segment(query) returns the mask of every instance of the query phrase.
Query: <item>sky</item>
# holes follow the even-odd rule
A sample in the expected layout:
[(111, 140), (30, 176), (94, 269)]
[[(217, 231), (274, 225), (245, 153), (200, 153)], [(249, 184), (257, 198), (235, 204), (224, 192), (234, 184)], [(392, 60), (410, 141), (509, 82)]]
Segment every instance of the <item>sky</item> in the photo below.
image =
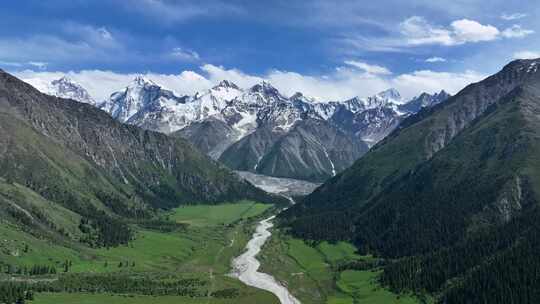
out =
[(536, 0), (452, 0), (387, 0), (371, 1), (273, 0), (261, 1), (239, 0), (46, 0), (19, 0), (0, 2), (0, 68), (36, 85), (67, 75), (84, 86), (96, 100), (102, 100), (124, 87), (138, 74), (144, 74), (159, 84), (180, 94), (190, 94), (207, 89), (225, 78), (246, 88), (262, 80), (268, 80), (285, 95), (291, 95), (298, 91), (323, 100), (334, 100), (371, 95), (393, 86), (408, 98), (425, 91), (431, 93), (444, 89), (454, 94), (465, 86), (496, 72), (513, 59), (540, 57), (540, 7)]

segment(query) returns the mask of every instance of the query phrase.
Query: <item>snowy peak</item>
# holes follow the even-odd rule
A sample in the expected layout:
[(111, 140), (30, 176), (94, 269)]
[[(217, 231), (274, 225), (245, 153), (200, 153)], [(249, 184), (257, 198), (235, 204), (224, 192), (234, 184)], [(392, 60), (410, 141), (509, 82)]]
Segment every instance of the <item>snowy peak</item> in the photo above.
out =
[(90, 104), (95, 105), (96, 103), (84, 87), (74, 81), (66, 76), (62, 77), (62, 78), (52, 81), (47, 89), (48, 90), (48, 94), (63, 98), (72, 99), (81, 102)]
[(158, 86), (153, 81), (147, 78), (142, 75), (138, 75), (133, 79), (132, 84), (135, 84), (141, 86), (145, 86), (149, 85)]
[(289, 99), (294, 100), (302, 100), (304, 99), (304, 95), (300, 92), (296, 92), (296, 93), (292, 95)]
[(365, 99), (360, 99), (364, 106), (364, 110), (385, 107), (395, 107), (400, 104), (405, 103), (404, 102), (399, 92), (395, 89), (388, 89)]
[(415, 113), (426, 107), (431, 107), (440, 103), (446, 100), (452, 96), (442, 89), (439, 93), (431, 94), (425, 92), (407, 102), (403, 104), (399, 105), (399, 110), (408, 113)]
[(266, 81), (262, 81), (262, 82), (251, 87), (249, 91), (253, 93), (259, 93), (268, 96), (278, 96), (282, 97), (278, 90), (274, 87), (268, 82)]
[(214, 85), (213, 89), (218, 90), (223, 88), (227, 89), (231, 89), (240, 90), (240, 88), (234, 83), (230, 81), (226, 80), (223, 80), (215, 86)]
[(147, 116), (149, 111), (157, 111), (175, 106), (186, 101), (187, 97), (176, 97), (172, 91), (163, 89), (153, 81), (142, 76), (137, 76), (128, 85), (124, 90), (113, 93), (109, 100), (100, 105), (100, 108), (110, 113), (115, 118), (123, 122), (127, 122), (137, 115), (137, 119)]
[(397, 101), (401, 101), (402, 99), (402, 98), (399, 92), (394, 88), (390, 88), (377, 94), (377, 96), (383, 99), (388, 100)]
[(318, 101), (313, 97), (305, 96), (304, 94), (300, 92), (296, 92), (296, 93), (292, 95), (292, 96), (288, 98), (293, 102), (300, 102), (311, 103), (315, 103)]

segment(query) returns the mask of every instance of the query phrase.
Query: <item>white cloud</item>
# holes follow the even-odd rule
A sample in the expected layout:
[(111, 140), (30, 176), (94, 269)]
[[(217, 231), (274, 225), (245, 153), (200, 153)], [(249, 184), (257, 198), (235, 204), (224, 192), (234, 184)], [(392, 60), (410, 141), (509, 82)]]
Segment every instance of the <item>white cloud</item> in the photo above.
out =
[(392, 73), (390, 70), (385, 67), (377, 65), (371, 65), (364, 62), (357, 61), (351, 60), (350, 60), (343, 62), (346, 64), (357, 68), (366, 72), (367, 73), (372, 74), (387, 75), (391, 75)]
[(448, 28), (432, 25), (428, 21), (422, 17), (414, 16), (407, 19), (400, 24), (400, 29), (408, 44), (413, 45), (439, 44), (449, 46), (462, 44), (472, 42), (488, 41), (497, 39), (500, 33), (496, 27), (489, 25), (483, 25), (474, 20), (464, 19), (453, 21)]
[(186, 49), (179, 47), (175, 47), (172, 51), (171, 53), (172, 57), (181, 61), (185, 61), (187, 62), (200, 60), (200, 57), (198, 53), (194, 51)]
[[(200, 72), (190, 71), (185, 71), (178, 74), (167, 74), (147, 73), (146, 76), (164, 87), (172, 90), (178, 94), (192, 94), (206, 90), (224, 79), (232, 81), (241, 87), (248, 88), (261, 81), (266, 80), (273, 84), (284, 95), (289, 96), (299, 91), (322, 100), (342, 100), (357, 96), (369, 96), (391, 87), (398, 89), (404, 97), (409, 98), (425, 91), (430, 93), (444, 89), (451, 93), (455, 93), (468, 84), (482, 79), (484, 75), (471, 71), (460, 73), (436, 72), (428, 70), (418, 71), (393, 76), (370, 73), (357, 68), (339, 67), (329, 74), (323, 75), (303, 75), (299, 73), (287, 71), (272, 70), (262, 75), (251, 75), (237, 69), (228, 69), (210, 64), (206, 64), (200, 67)], [(18, 77), (38, 87), (66, 75), (83, 85), (96, 100), (103, 100), (108, 98), (111, 93), (123, 89), (137, 74), (122, 74), (109, 71), (87, 70), (64, 73), (27, 70), (13, 73)]]
[[(84, 70), (76, 72), (71, 71), (66, 73), (60, 72), (51, 72), (27, 70), (14, 72), (14, 75), (33, 85), (38, 89), (43, 88), (45, 84), (49, 83), (66, 75), (86, 88), (91, 96), (99, 101), (108, 99), (111, 93), (122, 90), (139, 74), (131, 73), (125, 74), (102, 70)], [(179, 74), (169, 74), (147, 73), (145, 75), (161, 86), (168, 88), (174, 91), (179, 95), (186, 94), (193, 94), (198, 91), (202, 91), (212, 86), (212, 82), (194, 71), (184, 71)]]
[(521, 51), (514, 53), (513, 56), (514, 59), (535, 59), (540, 58), (540, 52), (530, 51)]
[(467, 19), (460, 19), (462, 20), (457, 20), (451, 23), (451, 28), (453, 29), (454, 39), (456, 44), (460, 44), (468, 42), (473, 42), (490, 41), (496, 39), (500, 33), (496, 27), (489, 25), (483, 25), (476, 21)]
[(509, 14), (505, 13), (500, 16), (501, 18), (501, 19), (509, 21), (521, 19), (526, 17), (529, 15), (522, 13), (517, 13)]
[(491, 41), (501, 38), (522, 38), (535, 32), (531, 30), (525, 29), (518, 25), (514, 25), (502, 32), (494, 26), (481, 24), (477, 21), (468, 19), (462, 19), (453, 21), (448, 27), (437, 26), (429, 23), (425, 18), (418, 16), (413, 16), (403, 21), (400, 25), (400, 31), (405, 41), (401, 41), (397, 39), (392, 43), (412, 46), (429, 45), (435, 45), (435, 44), (447, 46), (461, 45), (467, 43), (471, 43)]
[(447, 59), (440, 57), (431, 57), (424, 60), (428, 63), (432, 63), (445, 62), (447, 61)]
[(226, 69), (221, 66), (217, 66), (210, 64), (206, 64), (201, 66), (201, 70), (206, 74), (209, 81), (213, 83), (217, 83), (223, 80), (229, 80), (235, 83), (239, 86), (245, 88), (252, 86), (257, 83), (265, 79), (259, 76), (249, 75), (237, 69)]
[(437, 27), (430, 24), (422, 17), (418, 16), (414, 16), (407, 19), (400, 24), (400, 29), (401, 33), (405, 38), (408, 44), (415, 45), (432, 44), (451, 45), (455, 44), (452, 34), (449, 30), (441, 27)]
[(483, 79), (487, 76), (474, 71), (467, 71), (460, 73), (438, 72), (427, 70), (423, 70), (397, 76), (392, 82), (397, 89), (401, 91), (403, 96), (411, 96), (417, 94), (421, 91), (432, 92), (439, 91), (443, 89), (452, 94), (455, 94), (469, 84)]
[(523, 29), (520, 25), (513, 25), (513, 26), (504, 30), (501, 34), (503, 37), (508, 38), (522, 38), (534, 33), (534, 31), (532, 30)]

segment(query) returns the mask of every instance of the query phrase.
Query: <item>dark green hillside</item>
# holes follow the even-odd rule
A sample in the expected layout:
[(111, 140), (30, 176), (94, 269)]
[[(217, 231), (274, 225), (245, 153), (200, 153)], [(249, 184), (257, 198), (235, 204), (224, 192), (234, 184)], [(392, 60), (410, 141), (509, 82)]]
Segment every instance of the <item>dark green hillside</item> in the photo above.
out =
[[(386, 138), (375, 146), (366, 154), (349, 168), (328, 181), (318, 189), (300, 205), (295, 208), (290, 209), (289, 216), (317, 213), (319, 209), (325, 212), (329, 209), (342, 209), (341, 205), (351, 204), (355, 205), (364, 203), (388, 187), (395, 181), (407, 174), (421, 163), (429, 159), (475, 119), (484, 113), (487, 108), (518, 86), (526, 82), (540, 79), (539, 73), (526, 73), (531, 60), (517, 60), (504, 67), (502, 71), (478, 83), (470, 85), (457, 94), (446, 101), (432, 108), (423, 110), (419, 113), (408, 118), (392, 133)], [(305, 206), (310, 209), (304, 211)]]
[(383, 283), (398, 291), (409, 290), (434, 293), (443, 303), (532, 303), (540, 301), (540, 261), (537, 256), (540, 213), (538, 204), (540, 197), (540, 80), (536, 68), (538, 61), (524, 60), (511, 63), (499, 73), (477, 84), (471, 85), (445, 103), (406, 120), (400, 128), (342, 174), (319, 188), (302, 203), (285, 214), (283, 221), (289, 225), (293, 234), (310, 239), (351, 240), (364, 252), (395, 260), (385, 270), (381, 277)]

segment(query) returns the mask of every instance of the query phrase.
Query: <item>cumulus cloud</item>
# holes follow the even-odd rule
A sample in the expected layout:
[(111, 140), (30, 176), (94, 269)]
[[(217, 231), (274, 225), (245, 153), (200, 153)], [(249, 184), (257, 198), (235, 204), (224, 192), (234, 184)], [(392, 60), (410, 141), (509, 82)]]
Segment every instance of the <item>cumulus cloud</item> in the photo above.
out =
[(477, 21), (468, 19), (462, 19), (453, 21), (448, 27), (444, 27), (431, 24), (425, 18), (418, 16), (413, 16), (403, 21), (400, 25), (400, 31), (405, 40), (405, 44), (414, 46), (435, 44), (447, 46), (460, 45), (468, 43), (491, 41), (501, 38), (522, 38), (535, 32), (531, 30), (525, 29), (518, 25), (515, 25), (502, 31), (494, 26), (481, 24)]
[(428, 63), (432, 63), (445, 62), (448, 61), (444, 58), (440, 57), (431, 57), (424, 60)]
[(343, 62), (346, 64), (357, 68), (366, 72), (370, 74), (389, 75), (393, 73), (390, 70), (385, 67), (377, 65), (373, 65), (358, 61), (350, 60)]
[[(306, 75), (289, 71), (272, 70), (262, 75), (252, 75), (237, 69), (230, 69), (209, 64), (200, 67), (200, 71), (184, 71), (178, 74), (166, 74), (148, 73), (144, 75), (162, 86), (172, 90), (179, 95), (200, 92), (210, 88), (222, 80), (226, 79), (234, 82), (241, 87), (248, 88), (264, 80), (273, 84), (282, 94), (289, 96), (298, 91), (321, 100), (342, 100), (357, 96), (363, 97), (372, 95), (389, 88), (394, 87), (400, 91), (404, 97), (409, 98), (417, 95), (424, 91), (432, 93), (444, 89), (451, 93), (455, 93), (468, 84), (482, 79), (485, 75), (472, 71), (466, 71), (461, 73), (438, 72), (426, 70), (397, 75), (375, 73), (350, 65), (338, 67), (331, 73), (324, 75)], [(66, 75), (83, 85), (96, 100), (106, 100), (112, 92), (124, 89), (137, 75), (116, 73), (111, 71), (87, 70), (66, 73), (25, 70), (13, 74), (39, 88), (45, 84)]]
[(460, 44), (468, 42), (472, 42), (489, 41), (496, 39), (500, 32), (496, 27), (489, 25), (483, 25), (476, 21), (472, 20), (464, 19), (460, 19), (462, 20), (457, 20), (451, 23), (451, 27), (454, 35), (454, 40), (456, 44)]
[(513, 56), (514, 59), (535, 59), (540, 58), (540, 52), (532, 51), (521, 51), (514, 53)]
[(414, 16), (407, 19), (400, 24), (401, 33), (403, 34), (408, 44), (415, 45), (437, 44), (449, 46), (462, 44), (470, 42), (490, 41), (495, 39), (500, 35), (500, 31), (496, 27), (489, 25), (484, 25), (474, 20), (464, 19), (453, 21), (448, 28), (432, 25), (424, 17)]
[(454, 44), (450, 31), (441, 27), (434, 26), (427, 22), (425, 18), (418, 16), (413, 16), (403, 21), (400, 25), (400, 31), (407, 41), (407, 43), (414, 45), (431, 44), (435, 44), (450, 45)]
[(526, 17), (529, 15), (522, 13), (516, 13), (510, 14), (504, 13), (500, 16), (501, 18), (501, 19), (509, 21), (521, 19)]

